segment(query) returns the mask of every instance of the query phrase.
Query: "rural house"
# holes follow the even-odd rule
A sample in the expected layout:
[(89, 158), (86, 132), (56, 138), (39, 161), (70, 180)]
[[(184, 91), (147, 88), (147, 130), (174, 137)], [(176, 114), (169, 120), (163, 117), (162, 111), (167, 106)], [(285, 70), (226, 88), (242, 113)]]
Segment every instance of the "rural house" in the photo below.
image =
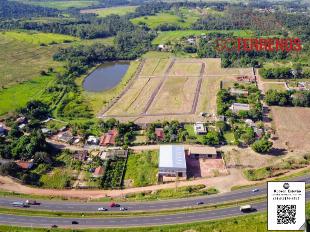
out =
[(184, 147), (180, 145), (162, 145), (160, 146), (159, 157), (159, 168), (158, 179), (164, 181), (165, 176), (166, 177), (177, 177), (186, 178), (187, 174), (186, 173), (187, 170), (186, 165), (185, 154)]
[(215, 148), (214, 147), (204, 146), (190, 146), (188, 155), (189, 154), (191, 158), (199, 159), (200, 158), (217, 158), (217, 152)]
[(94, 145), (98, 145), (99, 143), (99, 139), (96, 137), (92, 135), (90, 135), (87, 140), (87, 142), (86, 140), (87, 144)]
[(127, 150), (117, 149), (108, 149), (110, 150), (103, 151), (101, 152), (100, 157), (100, 158), (104, 160), (107, 159), (124, 158), (126, 158), (128, 153), (128, 151)]
[(117, 130), (115, 129), (111, 130), (110, 130), (101, 137), (99, 145), (102, 146), (108, 146), (112, 145), (112, 146), (116, 144), (115, 140), (118, 134)]
[(157, 140), (162, 141), (163, 140), (165, 136), (164, 133), (164, 129), (162, 128), (155, 128), (155, 135)]
[(93, 177), (98, 178), (98, 177), (102, 177), (104, 175), (105, 171), (105, 169), (104, 168), (100, 166), (101, 167), (97, 167), (94, 172), (93, 175)]
[(25, 170), (30, 169), (32, 168), (34, 163), (33, 164), (33, 159), (32, 159), (28, 161), (24, 161), (18, 160), (15, 162), (20, 168)]
[(196, 134), (205, 134), (207, 133), (207, 129), (202, 122), (196, 122), (194, 125), (194, 130)]
[(250, 108), (249, 104), (239, 103), (233, 103), (230, 107), (229, 109), (233, 110), (231, 111), (235, 113), (236, 113), (240, 111), (249, 111), (250, 109)]
[(57, 135), (59, 141), (61, 141), (67, 143), (72, 143), (74, 139), (74, 138), (71, 133), (67, 131), (68, 132), (64, 132)]
[(80, 150), (82, 151), (78, 151), (74, 154), (74, 158), (78, 160), (83, 162), (87, 160), (88, 155), (88, 151), (86, 150)]
[(236, 96), (248, 96), (248, 91), (243, 89), (241, 89), (231, 88), (229, 92), (230, 92), (231, 95)]

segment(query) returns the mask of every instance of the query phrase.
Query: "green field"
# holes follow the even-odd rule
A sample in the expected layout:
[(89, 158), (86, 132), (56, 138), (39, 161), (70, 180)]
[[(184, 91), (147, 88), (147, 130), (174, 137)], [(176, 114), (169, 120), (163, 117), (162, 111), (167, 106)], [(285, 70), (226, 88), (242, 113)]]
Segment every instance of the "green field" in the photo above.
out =
[(18, 41), (29, 43), (37, 45), (47, 45), (52, 44), (67, 43), (80, 40), (77, 38), (72, 36), (59, 34), (49, 33), (43, 33), (32, 31), (34, 32), (24, 31), (9, 31), (1, 33), (8, 39), (12, 39)]
[(157, 180), (156, 176), (158, 171), (158, 152), (156, 151), (146, 151), (141, 153), (135, 154), (130, 154), (128, 158), (126, 171), (125, 176), (125, 183), (127, 179), (132, 181), (132, 186), (137, 187), (145, 186), (149, 185), (156, 184)]
[(35, 99), (40, 99), (41, 96), (45, 87), (52, 83), (55, 78), (54, 76), (45, 76), (43, 77), (37, 77), (23, 83), (14, 85), (9, 88), (4, 89), (0, 91), (0, 100), (1, 98), (0, 107), (0, 115), (2, 115), (8, 112), (10, 112), (14, 111), (19, 108), (24, 106), (29, 101)]
[(192, 23), (196, 21), (198, 17), (195, 16), (195, 15), (187, 17), (182, 18), (174, 14), (172, 13), (174, 12), (169, 12), (167, 13), (159, 13), (153, 16), (148, 16), (135, 18), (131, 20), (134, 24), (144, 23), (148, 25), (149, 27), (153, 29), (162, 24), (166, 24), (164, 23), (170, 24), (174, 24), (178, 25), (183, 28), (188, 28)]
[(124, 15), (128, 13), (134, 12), (137, 7), (135, 6), (119, 6), (121, 7), (117, 7), (103, 8), (93, 9), (81, 10), (81, 13), (94, 13), (98, 15), (100, 17), (105, 17), (112, 14), (120, 15)]
[(72, 7), (77, 8), (83, 8), (91, 6), (94, 6), (98, 4), (98, 1), (94, 0), (77, 0), (69, 1), (71, 0), (65, 1), (42, 1), (24, 0), (18, 0), (21, 2), (28, 4), (40, 6), (45, 7), (53, 8), (61, 10), (67, 9)]
[(181, 37), (197, 36), (202, 35), (200, 34), (214, 33), (223, 33), (225, 34), (233, 32), (234, 37), (235, 36), (244, 37), (250, 37), (252, 34), (252, 32), (248, 30), (208, 30), (210, 31), (204, 30), (188, 30), (184, 31), (172, 31), (160, 32), (156, 38), (151, 42), (156, 45), (161, 44), (165, 44), (170, 41), (171, 42), (176, 42), (176, 40), (179, 40), (183, 38)]
[(45, 46), (41, 47), (37, 45), (19, 40), (7, 35), (6, 33), (0, 33), (0, 92), (3, 88), (7, 88), (9, 86), (29, 80), (40, 75), (40, 70), (46, 70), (50, 67), (57, 68), (63, 65), (59, 62), (53, 61), (52, 56), (58, 48), (58, 45), (52, 46)]

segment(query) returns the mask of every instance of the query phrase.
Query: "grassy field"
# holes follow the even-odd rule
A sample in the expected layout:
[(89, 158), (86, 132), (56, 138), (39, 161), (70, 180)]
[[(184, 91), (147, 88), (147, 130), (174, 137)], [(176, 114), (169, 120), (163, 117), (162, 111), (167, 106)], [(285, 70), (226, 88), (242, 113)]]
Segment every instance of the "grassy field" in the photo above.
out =
[(138, 187), (156, 184), (157, 180), (156, 176), (158, 171), (158, 152), (156, 151), (146, 151), (140, 153), (134, 154), (130, 154), (128, 158), (126, 171), (125, 176), (125, 183), (127, 182), (131, 182), (130, 186)]
[(159, 13), (153, 16), (147, 16), (135, 18), (131, 20), (134, 24), (144, 23), (148, 25), (149, 27), (153, 29), (162, 24), (166, 24), (164, 23), (171, 24), (175, 24), (183, 28), (188, 28), (192, 23), (196, 21), (198, 17), (195, 16), (191, 17), (187, 17), (183, 19), (172, 12), (161, 12), (163, 13)]
[[(128, 83), (129, 81), (134, 75), (139, 64), (139, 62), (137, 61), (132, 61), (125, 75), (117, 86), (109, 90), (101, 92), (89, 92), (83, 91), (83, 97), (84, 95), (86, 101), (88, 102), (95, 113), (99, 113), (107, 103), (111, 101), (113, 98), (117, 97)], [(80, 78), (78, 80), (77, 78), (77, 83), (80, 87), (81, 86), (84, 78)]]
[(12, 86), (9, 88), (5, 88), (7, 89), (0, 90), (0, 100), (1, 98), (0, 107), (0, 115), (13, 111), (23, 106), (29, 101), (33, 99), (40, 99), (41, 96), (43, 92), (42, 90), (51, 83), (53, 83), (56, 77), (52, 76), (45, 76), (43, 77), (37, 77), (23, 83)]
[(100, 17), (105, 17), (112, 14), (120, 15), (124, 15), (128, 13), (134, 12), (137, 7), (135, 6), (119, 6), (121, 7), (116, 7), (104, 8), (92, 9), (82, 10), (79, 12), (84, 13), (94, 13), (98, 15)]
[(35, 77), (40, 75), (40, 70), (47, 70), (49, 67), (58, 68), (62, 66), (62, 63), (53, 61), (52, 56), (57, 49), (58, 49), (58, 45), (52, 46), (47, 46), (41, 47), (38, 45), (18, 40), (4, 33), (0, 33), (0, 60), (3, 62), (0, 62), (0, 90), (9, 86), (29, 80)]
[(275, 89), (280, 91), (284, 91), (286, 90), (284, 81), (283, 83), (269, 83), (267, 82), (263, 84), (264, 86), (265, 92), (271, 89)]
[(77, 0), (55, 1), (44, 1), (26, 0), (18, 0), (21, 2), (28, 4), (40, 6), (45, 7), (53, 8), (61, 10), (64, 10), (72, 7), (77, 8), (83, 8), (91, 6), (94, 6), (98, 4), (98, 1), (94, 0)]
[(229, 33), (233, 33), (234, 36), (245, 37), (250, 37), (252, 34), (252, 32), (248, 30), (200, 30), (187, 30), (183, 31), (172, 31), (160, 32), (158, 35), (152, 42), (155, 45), (161, 44), (165, 44), (169, 42), (175, 42), (183, 37), (194, 36), (198, 36), (202, 34), (215, 33), (222, 33), (226, 34)]
[(67, 35), (56, 34), (52, 33), (46, 33), (34, 32), (36, 31), (31, 32), (27, 31), (28, 32), (20, 31), (7, 31), (2, 33), (6, 38), (11, 39), (18, 41), (29, 43), (37, 45), (47, 45), (52, 44), (67, 43), (75, 41), (78, 41), (79, 39), (75, 37)]
[(41, 181), (43, 185), (42, 187), (47, 188), (62, 189), (69, 186), (71, 175), (68, 170), (61, 168), (57, 169), (54, 169), (51, 173), (43, 175), (40, 179), (40, 183)]

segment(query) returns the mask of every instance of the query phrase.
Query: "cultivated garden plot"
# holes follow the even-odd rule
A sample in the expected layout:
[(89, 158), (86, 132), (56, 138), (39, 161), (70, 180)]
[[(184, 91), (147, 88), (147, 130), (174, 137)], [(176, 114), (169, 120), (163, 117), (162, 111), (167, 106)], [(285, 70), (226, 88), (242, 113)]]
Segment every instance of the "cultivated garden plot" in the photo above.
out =
[(221, 80), (232, 81), (236, 81), (237, 76), (247, 75), (252, 76), (252, 69), (233, 68), (227, 69), (221, 68), (221, 59), (200, 59), (190, 58), (166, 59), (168, 58), (159, 59), (150, 58), (144, 60), (143, 65), (134, 82), (130, 87), (109, 110), (104, 113), (103, 117), (114, 117), (124, 121), (133, 120), (143, 123), (148, 122), (152, 122), (165, 117), (170, 120), (173, 119), (186, 122), (194, 122), (204, 119), (200, 116), (200, 112), (216, 113), (216, 95), (220, 87)]

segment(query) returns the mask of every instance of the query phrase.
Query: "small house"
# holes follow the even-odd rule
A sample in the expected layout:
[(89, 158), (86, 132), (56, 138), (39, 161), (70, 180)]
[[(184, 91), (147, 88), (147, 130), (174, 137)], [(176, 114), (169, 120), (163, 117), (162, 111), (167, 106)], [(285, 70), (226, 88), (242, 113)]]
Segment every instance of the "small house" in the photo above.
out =
[(161, 141), (165, 138), (164, 129), (162, 128), (155, 128), (155, 135), (157, 140)]
[(236, 113), (240, 111), (248, 111), (250, 110), (250, 106), (249, 104), (239, 103), (234, 103), (230, 106), (229, 110), (230, 108), (232, 111), (232, 112)]
[(101, 152), (100, 157), (103, 160), (109, 159), (122, 158), (126, 158), (128, 153), (128, 151), (127, 150), (117, 149), (108, 149), (110, 150), (103, 151)]
[(117, 130), (115, 129), (111, 130), (109, 130), (107, 134), (106, 132), (100, 139), (99, 145), (102, 146), (108, 146), (112, 145), (112, 146), (116, 144), (115, 140), (118, 134)]
[(99, 143), (99, 138), (96, 137), (92, 135), (88, 137), (86, 142), (88, 143), (86, 144), (93, 145), (98, 145)]
[(26, 117), (22, 116), (20, 117), (18, 117), (15, 122), (18, 124), (26, 124), (27, 120)]
[(159, 172), (158, 174), (159, 178), (166, 177), (182, 177), (186, 178), (187, 174), (187, 169), (186, 164), (184, 147), (180, 145), (162, 145), (160, 146), (159, 157)]
[(207, 129), (204, 124), (205, 123), (200, 122), (196, 122), (194, 125), (194, 129), (195, 133), (199, 135), (200, 134), (205, 134), (207, 133)]
[(98, 167), (94, 170), (93, 177), (98, 178), (98, 177), (102, 177), (104, 175), (105, 171), (105, 169), (104, 168), (100, 166), (101, 167)]
[(256, 126), (254, 122), (252, 122), (254, 121), (250, 119), (246, 119), (245, 122), (249, 127), (255, 127)]
[(264, 130), (261, 128), (254, 127), (254, 129), (253, 127), (255, 135), (257, 138), (261, 138), (264, 134)]
[(18, 160), (15, 162), (21, 169), (27, 170), (32, 168), (34, 163), (33, 164), (33, 159), (32, 159), (28, 161), (24, 161)]
[(236, 96), (248, 96), (248, 91), (243, 89), (231, 88), (229, 91), (231, 95)]
[(197, 158), (195, 159), (204, 158), (217, 158), (217, 152), (215, 148), (214, 147), (204, 146), (190, 146), (188, 155), (189, 154), (191, 158)]
[(41, 130), (43, 134), (47, 135), (51, 135), (52, 134), (50, 129), (46, 128), (42, 128)]
[(57, 135), (58, 140), (62, 142), (68, 143), (72, 143), (74, 139), (74, 138), (71, 133), (67, 131), (68, 132), (64, 132)]
[(87, 160), (88, 155), (88, 151), (86, 150), (80, 150), (82, 151), (78, 151), (74, 154), (74, 158), (78, 160), (83, 162)]

